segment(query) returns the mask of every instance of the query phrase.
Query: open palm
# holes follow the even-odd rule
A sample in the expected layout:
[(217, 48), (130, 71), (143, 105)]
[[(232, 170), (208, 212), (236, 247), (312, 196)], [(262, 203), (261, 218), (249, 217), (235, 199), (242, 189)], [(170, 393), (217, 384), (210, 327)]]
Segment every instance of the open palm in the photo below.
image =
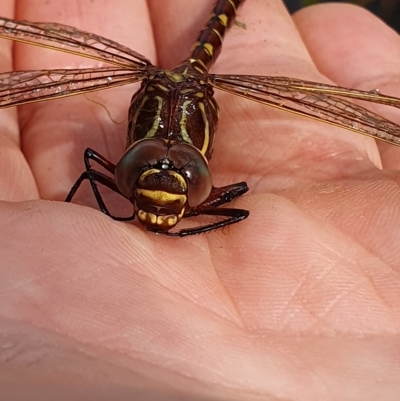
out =
[[(236, 201), (234, 206), (250, 210), (250, 217), (244, 222), (210, 234), (177, 239), (146, 232), (139, 224), (117, 223), (93, 208), (60, 202), (83, 169), (83, 149), (91, 146), (115, 163), (124, 151), (126, 124), (116, 124), (98, 103), (104, 104), (114, 120), (125, 120), (132, 88), (124, 87), (91, 95), (34, 104), (19, 109), (1, 110), (1, 134), (0, 221), (0, 328), (2, 336), (0, 382), (11, 386), (24, 380), (45, 386), (73, 383), (92, 387), (93, 395), (115, 385), (129, 390), (143, 388), (170, 394), (181, 391), (240, 399), (347, 400), (394, 399), (400, 391), (398, 359), (393, 351), (400, 331), (400, 307), (399, 246), (400, 231), (399, 150), (347, 131), (305, 119), (222, 93), (216, 95), (222, 110), (211, 166), (216, 187), (244, 180), (250, 187), (249, 193)], [(383, 24), (363, 10), (351, 6), (327, 5), (305, 9), (292, 20), (278, 1), (247, 0), (237, 18), (247, 27), (234, 26), (227, 36), (222, 54), (213, 72), (288, 76), (368, 90), (378, 88), (385, 94), (399, 96), (400, 38)], [(194, 1), (170, 0), (162, 5), (158, 0), (113, 3), (107, 0), (64, 3), (40, 0), (18, 1), (14, 13), (12, 0), (1, 3), (0, 14), (11, 18), (66, 23), (112, 39), (142, 53), (162, 67), (170, 68), (182, 60), (213, 6), (213, 0)], [(23, 45), (1, 41), (0, 70), (86, 67), (95, 65), (93, 61)], [(79, 190), (78, 203), (96, 207), (88, 185)], [(376, 107), (375, 111), (399, 123), (399, 112)], [(119, 209), (120, 201), (107, 194), (107, 203)]]

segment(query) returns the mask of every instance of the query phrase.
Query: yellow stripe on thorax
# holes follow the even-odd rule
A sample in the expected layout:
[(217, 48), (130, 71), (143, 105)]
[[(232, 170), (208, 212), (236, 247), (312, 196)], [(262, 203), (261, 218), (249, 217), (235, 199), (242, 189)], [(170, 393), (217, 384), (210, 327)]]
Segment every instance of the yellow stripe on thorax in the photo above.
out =
[(183, 140), (187, 143), (192, 144), (192, 141), (188, 134), (186, 125), (187, 123), (187, 113), (186, 111), (187, 107), (193, 102), (190, 100), (185, 100), (187, 101), (183, 102), (182, 109), (182, 116), (180, 122), (179, 121), (180, 127), (180, 133), (182, 137)]
[(201, 112), (204, 124), (204, 140), (202, 149), (200, 151), (204, 156), (208, 148), (210, 141), (210, 137), (209, 124), (205, 109), (204, 103), (200, 102), (198, 104)]
[(145, 137), (148, 138), (154, 137), (159, 127), (161, 118), (161, 114), (163, 103), (163, 99), (159, 96), (155, 96), (156, 100), (157, 98), (158, 104), (156, 114), (154, 117), (153, 124), (149, 131), (147, 133)]

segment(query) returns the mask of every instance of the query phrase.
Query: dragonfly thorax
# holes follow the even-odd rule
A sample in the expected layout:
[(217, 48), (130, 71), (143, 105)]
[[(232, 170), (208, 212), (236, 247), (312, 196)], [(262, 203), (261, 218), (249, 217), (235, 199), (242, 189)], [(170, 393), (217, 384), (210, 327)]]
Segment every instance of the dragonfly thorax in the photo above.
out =
[(144, 81), (139, 91), (133, 96), (129, 112), (129, 120), (127, 148), (133, 143), (144, 138), (163, 138), (173, 141), (182, 142), (195, 146), (208, 160), (211, 156), (214, 134), (217, 128), (218, 114), (218, 106), (213, 96), (212, 86), (205, 84), (203, 77), (170, 71), (161, 71)]

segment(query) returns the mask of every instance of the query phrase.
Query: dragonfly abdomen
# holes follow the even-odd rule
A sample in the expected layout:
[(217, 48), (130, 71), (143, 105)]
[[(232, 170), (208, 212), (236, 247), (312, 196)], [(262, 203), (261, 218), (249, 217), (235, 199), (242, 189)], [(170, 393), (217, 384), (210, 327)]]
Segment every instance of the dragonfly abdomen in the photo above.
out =
[(179, 65), (175, 70), (183, 72), (185, 68), (202, 74), (207, 73), (218, 57), (221, 51), (223, 39), (226, 31), (235, 19), (237, 9), (244, 0), (218, 0), (213, 10), (210, 18), (205, 28), (200, 33), (198, 38), (192, 47), (190, 56)]

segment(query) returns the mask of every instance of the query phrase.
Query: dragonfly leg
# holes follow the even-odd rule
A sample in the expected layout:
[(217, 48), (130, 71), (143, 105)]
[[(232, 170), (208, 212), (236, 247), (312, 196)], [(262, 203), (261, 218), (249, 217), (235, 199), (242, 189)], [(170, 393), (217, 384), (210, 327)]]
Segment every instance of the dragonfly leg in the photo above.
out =
[(248, 187), (246, 182), (241, 182), (233, 184), (218, 188), (214, 187), (213, 188), (209, 197), (204, 203), (203, 206), (217, 207), (230, 202), (234, 199), (242, 195), (248, 191)]
[(207, 232), (234, 224), (242, 220), (246, 219), (249, 215), (249, 211), (241, 209), (227, 208), (219, 208), (200, 206), (196, 210), (196, 211), (193, 215), (203, 215), (227, 217), (227, 218), (217, 222), (206, 225), (184, 229), (180, 230), (176, 232), (166, 232), (165, 234), (168, 236), (176, 236), (183, 237), (188, 235), (192, 235), (199, 234)]
[(177, 236), (181, 237), (189, 235), (193, 235), (203, 233), (227, 226), (238, 222), (247, 218), (249, 214), (249, 211), (241, 209), (227, 208), (219, 208), (219, 206), (223, 205), (242, 195), (248, 191), (248, 188), (245, 182), (228, 185), (220, 188), (213, 188), (209, 197), (202, 205), (192, 208), (185, 213), (184, 218), (203, 215), (227, 217), (220, 221), (201, 226), (185, 229), (175, 232), (167, 232), (166, 235), (171, 236)]
[(110, 162), (101, 155), (92, 149), (89, 148), (85, 150), (84, 159), (86, 171), (82, 173), (71, 189), (65, 200), (66, 202), (70, 202), (80, 186), (85, 179), (88, 179), (90, 183), (96, 200), (101, 211), (115, 220), (120, 221), (129, 221), (135, 219), (135, 214), (127, 217), (118, 217), (111, 214), (106, 206), (98, 189), (97, 182), (107, 187), (121, 196), (124, 196), (118, 189), (114, 179), (98, 171), (94, 170), (90, 164), (90, 160), (94, 160), (100, 165), (114, 175), (115, 165)]

